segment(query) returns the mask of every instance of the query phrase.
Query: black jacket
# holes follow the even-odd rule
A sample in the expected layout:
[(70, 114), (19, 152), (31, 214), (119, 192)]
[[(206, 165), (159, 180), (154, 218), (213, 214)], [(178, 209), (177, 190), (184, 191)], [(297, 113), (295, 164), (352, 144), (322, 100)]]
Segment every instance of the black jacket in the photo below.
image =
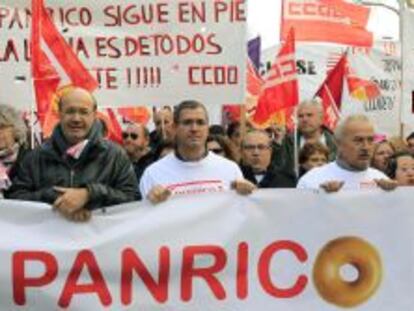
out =
[(259, 182), (257, 182), (255, 175), (251, 167), (240, 165), (244, 178), (255, 184), (259, 188), (296, 188), (296, 179), (293, 173), (288, 173), (278, 169), (270, 166), (265, 173), (263, 179)]
[[(281, 145), (276, 151), (273, 147), (272, 164), (274, 167), (278, 167), (285, 171), (294, 171), (294, 135), (286, 135)], [(336, 156), (337, 148), (334, 139), (333, 133), (327, 128), (323, 127), (322, 132), (326, 142), (326, 145), (329, 150), (329, 161), (333, 161)], [(298, 145), (298, 155), (300, 148), (300, 142), (301, 136), (299, 132), (297, 141)]]
[(23, 200), (47, 202), (51, 204), (57, 199), (58, 193), (52, 188), (56, 186), (77, 188), (84, 187), (88, 189), (90, 198), (86, 208), (91, 209), (127, 202), (134, 200), (137, 183), (131, 163), (122, 149), (113, 143), (102, 138), (100, 132), (99, 124), (95, 122), (88, 136), (89, 141), (79, 159), (75, 160), (65, 155), (67, 147), (60, 125), (56, 127), (51, 139), (27, 155), (22, 162), (18, 164), (17, 173), (12, 181), (12, 185), (6, 194), (7, 198)]

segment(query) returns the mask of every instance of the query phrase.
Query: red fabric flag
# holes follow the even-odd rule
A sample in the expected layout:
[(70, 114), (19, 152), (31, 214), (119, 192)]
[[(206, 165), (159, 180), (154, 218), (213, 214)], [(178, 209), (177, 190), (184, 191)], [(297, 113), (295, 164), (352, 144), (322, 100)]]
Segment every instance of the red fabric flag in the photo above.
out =
[(130, 122), (143, 124), (147, 124), (150, 118), (150, 113), (147, 107), (127, 107), (123, 108), (118, 108), (117, 110), (120, 116), (121, 115), (126, 121)]
[[(37, 106), (38, 117), (44, 130), (46, 125), (45, 119), (55, 120), (56, 108), (52, 105), (53, 99), (61, 82), (61, 78), (48, 57), (41, 47), (41, 40), (43, 39), (55, 58), (60, 64), (68, 76), (72, 85), (84, 88), (90, 91), (95, 90), (98, 86), (97, 82), (83, 65), (72, 50), (63, 37), (57, 30), (46, 10), (43, 0), (32, 0), (32, 17), (31, 40), (32, 58), (31, 67)], [(46, 135), (50, 133), (50, 128), (48, 127)]]
[(360, 101), (368, 101), (376, 98), (380, 96), (381, 94), (379, 86), (375, 82), (368, 80), (355, 76), (348, 76), (347, 78), (348, 88), (351, 96), (356, 99)]
[(99, 119), (103, 122), (105, 127), (106, 127), (106, 138), (119, 144), (122, 144), (122, 129), (120, 124), (117, 118), (115, 113), (112, 108), (107, 108), (102, 111), (99, 111), (97, 115), (98, 119)]
[(282, 16), (281, 39), (287, 38), (288, 34), (290, 28), (295, 28), (296, 41), (309, 41), (330, 42), (348, 45), (359, 46), (372, 46), (373, 42), (373, 35), (370, 31), (366, 30), (366, 25), (368, 21), (370, 11), (365, 7), (345, 2), (341, 0), (284, 0), (282, 12)]
[(374, 82), (359, 76), (356, 71), (352, 68), (348, 61), (347, 76), (347, 83), (349, 92), (352, 97), (360, 101), (366, 101), (374, 99), (381, 95), (380, 87)]
[(269, 72), (264, 86), (260, 95), (255, 113), (252, 120), (256, 123), (262, 124), (268, 121), (276, 113), (285, 108), (296, 106), (298, 103), (298, 89), (297, 74), (295, 56), (295, 43), (294, 32), (292, 28), (286, 40), (282, 46)]
[(347, 57), (345, 53), (338, 62), (336, 66), (328, 73), (326, 78), (317, 92), (316, 91), (315, 97), (319, 97), (322, 101), (323, 106), (324, 110), (324, 125), (330, 129), (333, 130), (338, 122), (340, 117), (340, 113), (344, 81), (347, 71)]
[(249, 57), (248, 56), (247, 63), (247, 90), (250, 95), (254, 96), (258, 96), (260, 93), (265, 82), (264, 81), (260, 76), (257, 71)]
[(344, 16), (349, 17), (349, 21), (351, 25), (362, 28), (366, 28), (369, 20), (370, 12), (370, 8), (365, 6), (352, 3), (341, 0), (319, 0), (319, 2), (328, 6), (332, 10), (336, 11), (340, 14)]

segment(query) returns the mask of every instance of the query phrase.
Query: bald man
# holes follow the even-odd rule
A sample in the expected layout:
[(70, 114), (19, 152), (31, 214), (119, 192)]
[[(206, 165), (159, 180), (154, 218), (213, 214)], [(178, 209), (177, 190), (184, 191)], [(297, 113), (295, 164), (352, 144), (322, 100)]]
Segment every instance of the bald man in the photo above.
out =
[(368, 189), (379, 187), (385, 190), (393, 190), (397, 186), (396, 182), (392, 181), (380, 171), (370, 167), (374, 146), (374, 129), (373, 125), (365, 115), (351, 115), (342, 121), (335, 130), (335, 137), (338, 148), (338, 153), (335, 161), (320, 167), (312, 169), (301, 178), (298, 183), (297, 188), (306, 189), (323, 189), (327, 192), (335, 192), (341, 189), (351, 190)]
[(19, 166), (11, 188), (8, 194), (9, 198), (16, 199), (45, 202), (53, 205), (54, 209), (70, 220), (77, 221), (86, 221), (90, 219), (91, 210), (134, 200), (137, 181), (131, 163), (122, 148), (102, 138), (101, 124), (96, 121), (97, 103), (92, 94), (82, 88), (73, 88), (64, 94), (59, 101), (59, 114), (60, 122), (55, 128), (50, 140), (32, 151)]

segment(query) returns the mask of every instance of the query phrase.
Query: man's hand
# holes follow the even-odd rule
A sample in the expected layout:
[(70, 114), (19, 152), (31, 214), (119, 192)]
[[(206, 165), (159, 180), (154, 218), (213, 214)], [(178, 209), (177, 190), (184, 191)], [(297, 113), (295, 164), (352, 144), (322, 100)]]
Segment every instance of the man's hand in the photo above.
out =
[(66, 218), (71, 221), (76, 222), (87, 222), (91, 219), (91, 215), (92, 215), (91, 211), (82, 208), (76, 211), (69, 215), (65, 215)]
[(326, 191), (324, 192), (330, 193), (337, 192), (341, 189), (344, 184), (344, 182), (342, 181), (330, 181), (320, 184), (320, 188), (321, 188)]
[(157, 204), (166, 201), (171, 195), (172, 194), (170, 190), (162, 186), (158, 185), (155, 185), (150, 191), (147, 196), (147, 199), (153, 204)]
[(383, 190), (387, 191), (391, 191), (397, 188), (398, 184), (396, 181), (388, 179), (376, 179), (374, 180), (378, 187), (379, 187)]
[(67, 217), (71, 215), (77, 211), (85, 207), (85, 206), (89, 200), (89, 191), (85, 188), (74, 188), (54, 187), (54, 190), (60, 193), (59, 197), (54, 201), (53, 207), (58, 210)]
[(231, 188), (233, 189), (239, 194), (244, 195), (248, 195), (252, 193), (253, 191), (257, 189), (257, 188), (254, 184), (249, 181), (244, 179), (240, 179), (233, 182), (232, 181)]

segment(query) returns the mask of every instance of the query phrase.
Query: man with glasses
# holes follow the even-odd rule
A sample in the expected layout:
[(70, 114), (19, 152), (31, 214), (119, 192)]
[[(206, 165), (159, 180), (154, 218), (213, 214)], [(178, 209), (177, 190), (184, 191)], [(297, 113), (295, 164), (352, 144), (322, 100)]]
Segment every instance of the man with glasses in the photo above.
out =
[(242, 163), (241, 167), (244, 177), (256, 185), (260, 188), (294, 188), (296, 185), (296, 179), (293, 172), (286, 172), (272, 166), (271, 162), (272, 156), (272, 150), (271, 139), (266, 131), (252, 130), (245, 135), (242, 141), (241, 145)]
[(206, 109), (202, 104), (196, 101), (190, 100), (179, 104), (174, 113), (174, 125), (176, 136), (176, 147), (175, 152), (154, 163), (146, 169), (140, 182), (140, 190), (143, 196), (149, 200), (154, 204), (167, 200), (171, 195), (180, 194), (192, 194), (211, 193), (224, 191), (234, 188), (239, 194), (249, 194), (256, 188), (253, 184), (244, 179), (240, 170), (236, 163), (215, 154), (207, 151), (206, 144), (208, 133), (208, 117)]
[[(122, 134), (123, 143), (123, 147), (127, 154), (134, 168), (135, 174), (137, 178), (138, 184), (140, 180), (144, 171), (148, 166), (154, 162), (155, 155), (151, 151), (149, 147), (149, 132), (146, 127), (142, 124), (134, 123), (129, 123), (126, 127)], [(137, 190), (137, 199), (141, 201), (141, 194)]]
[(70, 220), (77, 221), (86, 221), (90, 219), (92, 209), (113, 205), (134, 200), (137, 183), (133, 169), (122, 148), (102, 138), (101, 124), (96, 120), (97, 108), (96, 101), (92, 94), (82, 88), (72, 88), (62, 95), (59, 101), (59, 114), (60, 122), (55, 128), (50, 140), (32, 151), (19, 166), (9, 193), (9, 198), (22, 200), (39, 201), (53, 204), (53, 208)]

